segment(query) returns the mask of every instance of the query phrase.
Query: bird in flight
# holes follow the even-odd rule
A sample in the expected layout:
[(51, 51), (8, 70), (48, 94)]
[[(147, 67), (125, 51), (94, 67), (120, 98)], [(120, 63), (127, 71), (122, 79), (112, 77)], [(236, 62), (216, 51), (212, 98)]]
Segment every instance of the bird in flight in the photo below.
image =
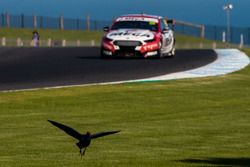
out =
[(84, 155), (87, 148), (90, 144), (92, 139), (99, 138), (97, 137), (102, 137), (108, 135), (114, 134), (119, 132), (121, 131), (113, 131), (103, 132), (92, 134), (89, 132), (85, 133), (87, 134), (82, 134), (78, 132), (72, 128), (70, 127), (59, 123), (51, 120), (48, 120), (50, 123), (67, 133), (69, 135), (73, 137), (78, 140), (78, 144), (77, 142), (76, 144), (80, 150), (80, 155), (82, 156)]

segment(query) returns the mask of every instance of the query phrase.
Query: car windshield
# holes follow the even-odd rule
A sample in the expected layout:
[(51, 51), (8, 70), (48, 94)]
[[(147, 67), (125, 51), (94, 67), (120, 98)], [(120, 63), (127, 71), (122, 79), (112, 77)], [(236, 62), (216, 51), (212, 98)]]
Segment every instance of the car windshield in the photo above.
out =
[(143, 29), (147, 30), (154, 31), (156, 32), (158, 29), (158, 24), (155, 22), (139, 21), (117, 21), (119, 22), (115, 22), (111, 29), (113, 30), (122, 29)]

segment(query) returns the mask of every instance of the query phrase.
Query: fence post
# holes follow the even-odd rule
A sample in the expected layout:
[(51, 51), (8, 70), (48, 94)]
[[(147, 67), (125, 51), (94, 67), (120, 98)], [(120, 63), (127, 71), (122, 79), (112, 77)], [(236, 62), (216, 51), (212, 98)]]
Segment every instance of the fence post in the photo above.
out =
[(76, 20), (77, 30), (80, 30), (80, 20), (78, 19)]
[(1, 40), (2, 46), (6, 46), (6, 38), (4, 37), (2, 37), (2, 42)]
[(86, 26), (87, 30), (90, 30), (90, 17), (91, 16), (87, 15), (86, 20)]
[(205, 26), (203, 26), (205, 25), (201, 26), (201, 38), (204, 38), (205, 36)]
[(66, 47), (66, 40), (64, 38), (62, 41), (62, 47)]
[(10, 25), (10, 16), (7, 12), (6, 14), (6, 25), (9, 29)]
[(212, 44), (212, 48), (215, 49), (217, 48), (217, 46), (216, 42), (213, 42)]
[(244, 45), (244, 37), (242, 33), (240, 36), (240, 43), (239, 48), (242, 49)]
[(5, 20), (4, 22), (5, 18), (5, 17), (3, 13), (1, 14), (2, 20), (2, 24), (1, 22), (2, 26), (3, 28), (5, 25)]
[(64, 30), (64, 18), (62, 14), (59, 19), (59, 28), (62, 30)]
[(21, 38), (17, 38), (17, 46), (23, 46), (23, 42), (22, 42)]
[(30, 46), (33, 47), (34, 45), (34, 40), (31, 40), (30, 42)]
[(47, 42), (47, 46), (50, 47), (52, 46), (52, 39), (50, 37)]
[(95, 46), (95, 40), (91, 40), (91, 46)]
[(35, 15), (33, 15), (33, 26), (35, 30), (37, 27), (37, 16)]
[(77, 47), (80, 47), (81, 43), (80, 44), (80, 40), (78, 40), (76, 41)]
[(40, 16), (40, 28), (43, 28), (43, 16)]
[(222, 42), (225, 43), (226, 41), (226, 32), (224, 30), (222, 33)]
[(202, 49), (203, 49), (203, 46), (204, 48), (202, 41), (199, 45), (199, 48)]
[(24, 14), (21, 14), (21, 28), (24, 28)]

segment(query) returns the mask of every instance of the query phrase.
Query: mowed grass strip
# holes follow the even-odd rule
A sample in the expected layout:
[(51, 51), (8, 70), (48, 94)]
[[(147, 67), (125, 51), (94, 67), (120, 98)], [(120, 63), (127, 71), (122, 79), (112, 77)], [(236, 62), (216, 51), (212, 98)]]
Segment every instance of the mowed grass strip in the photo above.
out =
[[(219, 166), (248, 166), (250, 159), (250, 66), (241, 71), (224, 76), (149, 83), (137, 83), (114, 85), (69, 88), (7, 93), (0, 93), (0, 166), (12, 167), (19, 166), (31, 167), (38, 166), (50, 167), (75, 166), (101, 167), (119, 166), (123, 167), (128, 166), (145, 167), (160, 166)], [(119, 133), (94, 140), (81, 160), (78, 148), (74, 145), (76, 141), (57, 128), (48, 123), (48, 119), (54, 120), (70, 126), (84, 133), (88, 131), (94, 132), (114, 130), (122, 130)]]

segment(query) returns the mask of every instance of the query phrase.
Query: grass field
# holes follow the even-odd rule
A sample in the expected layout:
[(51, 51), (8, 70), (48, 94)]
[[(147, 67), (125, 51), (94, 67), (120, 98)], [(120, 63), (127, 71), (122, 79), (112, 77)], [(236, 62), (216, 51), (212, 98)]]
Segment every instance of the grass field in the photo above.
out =
[[(75, 41), (77, 40), (89, 42), (89, 41), (93, 40), (97, 43), (100, 43), (100, 39), (101, 40), (104, 33), (105, 32), (99, 31), (84, 31), (78, 30), (80, 31), (72, 30), (58, 30), (44, 29), (40, 29), (39, 32), (42, 40), (46, 41), (50, 38), (55, 41), (59, 41), (64, 39), (68, 41)], [(8, 39), (15, 39), (20, 38), (23, 40), (31, 40), (32, 36), (33, 29), (25, 29), (5, 28), (0, 28), (0, 38), (5, 37)], [(191, 44), (198, 45), (202, 43), (205, 45), (209, 45), (210, 49), (212, 47), (211, 42), (212, 44), (212, 41), (196, 37), (189, 36), (178, 34), (176, 34), (176, 39), (178, 42), (176, 43), (180, 46), (187, 44)], [(221, 42), (217, 42), (219, 45), (224, 47), (222, 43)]]
[[(0, 93), (0, 166), (9, 167), (47, 167), (80, 166), (97, 167), (124, 166), (135, 167), (149, 167), (176, 166), (180, 167), (193, 166), (219, 166), (242, 167), (250, 166), (250, 158), (250, 67), (241, 71), (224, 76), (149, 83), (136, 83), (101, 86), (87, 86), (72, 88), (16, 92)], [(85, 156), (81, 159), (78, 148), (74, 145), (76, 141), (48, 123), (47, 118), (69, 125), (82, 132), (90, 131), (95, 132), (110, 130), (121, 130), (120, 133), (95, 140), (88, 149)], [(249, 54), (249, 50), (244, 50)]]
[[(63, 39), (71, 41), (76, 40), (88, 41), (93, 40), (100, 40), (103, 34), (103, 32), (101, 31), (87, 31), (65, 30), (42, 29), (38, 30), (41, 37), (41, 40), (48, 40), (46, 39), (51, 38), (54, 40), (63, 40)], [(6, 28), (0, 28), (0, 38), (4, 37), (8, 38), (13, 39), (19, 38), (27, 40), (31, 40), (32, 36), (33, 29), (26, 29)]]

